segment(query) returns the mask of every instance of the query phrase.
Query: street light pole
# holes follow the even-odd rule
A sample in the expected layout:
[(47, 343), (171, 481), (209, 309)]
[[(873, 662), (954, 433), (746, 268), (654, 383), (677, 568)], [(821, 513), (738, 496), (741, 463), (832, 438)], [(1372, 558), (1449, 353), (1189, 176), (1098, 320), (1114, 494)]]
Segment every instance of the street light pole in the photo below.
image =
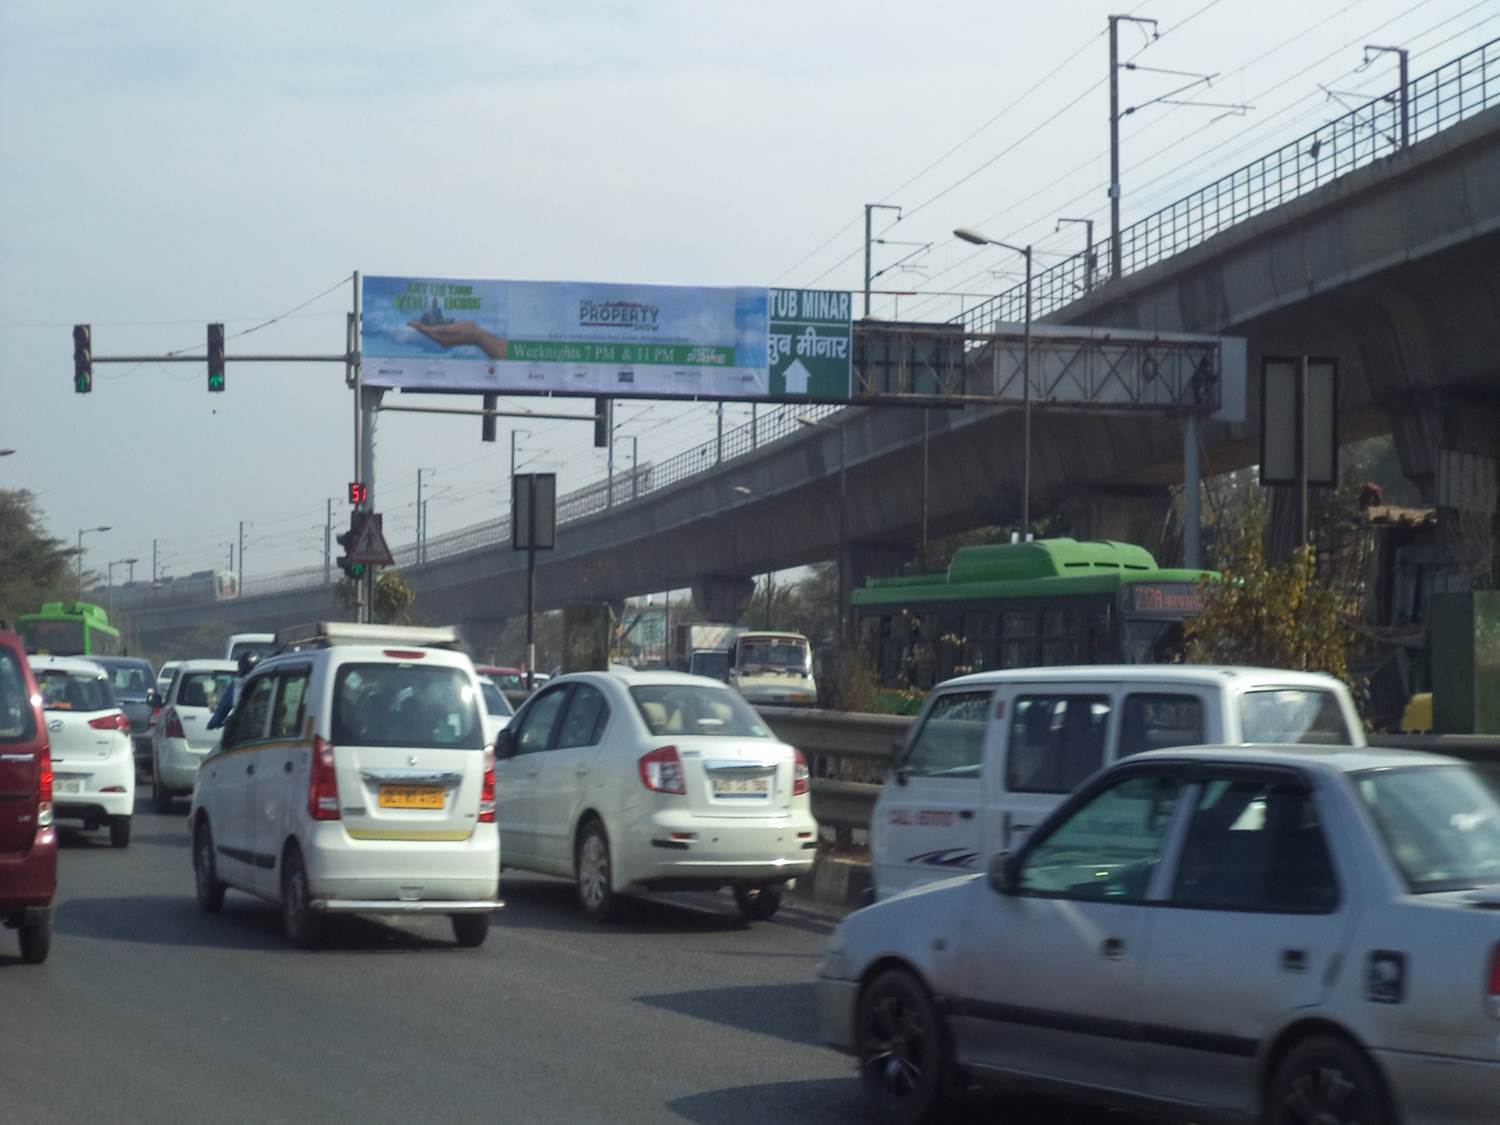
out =
[(92, 528), (82, 528), (77, 531), (77, 581), (80, 597), (82, 593), (83, 571), (83, 538), (85, 534), (106, 532), (112, 529), (109, 525), (105, 525)]
[(1023, 432), (1022, 529), (1023, 537), (1029, 539), (1031, 532), (1030, 506), (1031, 494), (1031, 392), (1030, 367), (1033, 279), (1033, 250), (1031, 246), (1020, 247), (990, 238), (971, 228), (958, 228), (952, 233), (961, 240), (977, 245), (989, 245), (1011, 250), (1024, 256), (1025, 264), (1022, 392), (1023, 402)]

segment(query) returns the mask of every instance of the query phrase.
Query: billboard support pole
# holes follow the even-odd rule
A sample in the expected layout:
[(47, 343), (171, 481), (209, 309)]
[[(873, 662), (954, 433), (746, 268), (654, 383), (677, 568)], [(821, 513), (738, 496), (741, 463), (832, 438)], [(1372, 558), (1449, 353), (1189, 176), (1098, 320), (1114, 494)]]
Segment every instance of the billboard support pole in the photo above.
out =
[[(364, 482), (364, 430), (362, 373), (359, 352), (359, 335), (361, 327), (360, 288), (360, 270), (354, 270), (352, 276), (352, 311), (348, 319), (346, 354), (349, 358), (346, 370), (346, 381), (353, 389), (353, 467), (355, 480)], [(355, 620), (359, 623), (368, 622), (372, 599), (366, 595), (367, 582), (355, 582)]]

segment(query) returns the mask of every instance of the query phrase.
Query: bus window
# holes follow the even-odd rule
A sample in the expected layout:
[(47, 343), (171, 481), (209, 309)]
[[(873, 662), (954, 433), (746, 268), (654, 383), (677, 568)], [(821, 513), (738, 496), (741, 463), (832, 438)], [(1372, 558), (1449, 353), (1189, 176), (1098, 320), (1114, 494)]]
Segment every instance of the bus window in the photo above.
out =
[(962, 640), (962, 671), (966, 673), (987, 670), (998, 666), (998, 650), (996, 642), (996, 612), (968, 612), (963, 615)]
[(1024, 668), (1038, 666), (1038, 654), (1039, 610), (1008, 610), (1002, 614), (1002, 654), (1001, 667), (1006, 668)]
[(1077, 608), (1053, 608), (1042, 611), (1042, 664), (1048, 666), (1076, 664), (1081, 662), (1082, 614)]

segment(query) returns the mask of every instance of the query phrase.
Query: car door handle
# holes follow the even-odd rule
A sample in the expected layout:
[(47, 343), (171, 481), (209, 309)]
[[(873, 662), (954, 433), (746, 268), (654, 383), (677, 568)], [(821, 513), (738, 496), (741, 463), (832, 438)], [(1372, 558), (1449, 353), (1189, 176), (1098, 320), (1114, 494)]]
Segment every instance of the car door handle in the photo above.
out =
[(1295, 973), (1301, 973), (1307, 971), (1308, 963), (1307, 955), (1304, 950), (1292, 949), (1282, 950), (1280, 957), (1280, 964), (1283, 971)]
[(284, 763), (284, 772), (290, 774), (293, 770), (293, 763), (289, 760)]
[(1125, 944), (1123, 940), (1115, 937), (1107, 937), (1100, 944), (1100, 956), (1109, 960), (1119, 960), (1124, 956)]
[(253, 764), (249, 764), (251, 765), (247, 765), (246, 771), (247, 775), (253, 775), (255, 772), (255, 768)]
[(968, 820), (973, 818), (975, 814), (974, 810), (970, 809), (962, 809), (964, 810), (959, 810), (958, 815), (960, 819)]

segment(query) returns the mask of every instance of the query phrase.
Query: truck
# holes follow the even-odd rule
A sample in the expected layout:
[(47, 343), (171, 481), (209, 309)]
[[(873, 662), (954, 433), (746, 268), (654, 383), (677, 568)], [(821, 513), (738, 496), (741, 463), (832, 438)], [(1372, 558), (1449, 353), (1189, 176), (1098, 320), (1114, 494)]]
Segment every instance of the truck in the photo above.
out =
[(673, 639), (673, 666), (680, 670), (724, 679), (728, 660), (728, 653), (736, 638), (747, 630), (742, 626), (710, 623), (676, 624)]

